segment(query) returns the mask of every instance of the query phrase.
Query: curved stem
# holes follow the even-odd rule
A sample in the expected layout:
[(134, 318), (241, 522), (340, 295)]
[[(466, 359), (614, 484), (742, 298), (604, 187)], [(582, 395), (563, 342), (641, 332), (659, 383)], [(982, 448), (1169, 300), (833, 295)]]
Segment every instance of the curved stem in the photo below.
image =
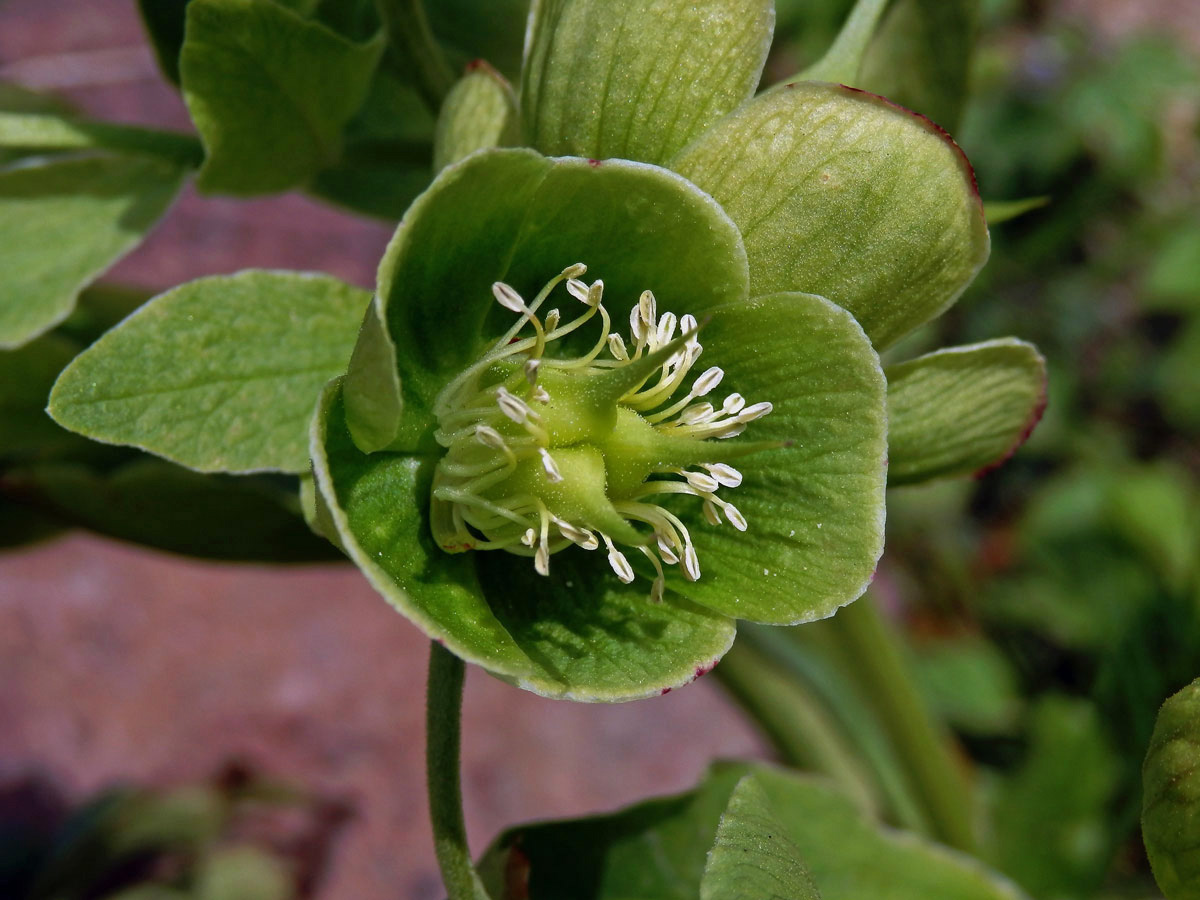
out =
[(432, 112), (436, 115), (455, 81), (455, 75), (433, 33), (428, 21), (422, 0), (376, 0), (376, 5), (385, 28), (389, 42), (401, 62), (414, 75), (416, 88)]
[(948, 735), (935, 723), (920, 696), (893, 633), (879, 612), (871, 595), (867, 594), (842, 609), (829, 621), (840, 642), (849, 666), (869, 696), (928, 814), (937, 839), (948, 845), (972, 853), (975, 847), (968, 787), (961, 766), (951, 751)]
[(460, 775), (460, 721), (465, 666), (460, 659), (435, 642), (431, 646), (427, 686), (426, 730), (427, 752), (426, 756), (427, 786), (435, 851), (449, 900), (489, 900), (473, 867), (467, 841), (462, 806)]

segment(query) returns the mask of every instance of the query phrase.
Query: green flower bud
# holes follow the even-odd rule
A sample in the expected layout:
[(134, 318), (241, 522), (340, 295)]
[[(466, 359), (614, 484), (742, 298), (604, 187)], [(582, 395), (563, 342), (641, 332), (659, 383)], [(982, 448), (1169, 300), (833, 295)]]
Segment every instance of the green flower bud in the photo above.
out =
[(1143, 838), (1156, 880), (1168, 900), (1200, 900), (1200, 678), (1168, 699), (1160, 710), (1143, 767), (1144, 796), (1142, 821)]

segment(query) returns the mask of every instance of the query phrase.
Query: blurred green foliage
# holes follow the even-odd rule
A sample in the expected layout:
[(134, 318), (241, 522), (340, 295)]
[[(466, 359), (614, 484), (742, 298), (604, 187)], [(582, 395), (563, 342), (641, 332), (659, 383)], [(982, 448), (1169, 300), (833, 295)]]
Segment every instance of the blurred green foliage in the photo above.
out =
[[(1141, 765), (1160, 703), (1200, 673), (1200, 186), (1200, 57), (1166, 32), (1103, 39), (1092, 24), (1054, 11), (1053, 4), (985, 1), (969, 102), (955, 136), (973, 162), (984, 199), (1000, 202), (1047, 196), (1048, 202), (992, 228), (993, 256), (978, 280), (950, 313), (893, 349), (888, 360), (895, 363), (933, 348), (1015, 333), (1036, 343), (1050, 362), (1050, 408), (1030, 442), (1007, 464), (979, 479), (895, 490), (889, 495), (888, 551), (875, 594), (902, 618), (914, 674), (928, 704), (956, 733), (973, 766), (982, 856), (1037, 898), (1147, 897), (1156, 894), (1138, 832)], [(792, 70), (819, 56), (849, 4), (829, 0), (814, 4), (780, 4), (780, 33), (804, 35), (777, 48), (772, 71)]]
[(209, 782), (164, 789), (129, 786), (111, 787), (72, 809), (55, 786), (39, 776), (9, 777), (0, 785), (0, 895), (10, 900), (294, 900), (310, 896), (320, 877), (330, 840), (349, 814), (343, 803), (310, 796), (268, 780), (234, 765)]

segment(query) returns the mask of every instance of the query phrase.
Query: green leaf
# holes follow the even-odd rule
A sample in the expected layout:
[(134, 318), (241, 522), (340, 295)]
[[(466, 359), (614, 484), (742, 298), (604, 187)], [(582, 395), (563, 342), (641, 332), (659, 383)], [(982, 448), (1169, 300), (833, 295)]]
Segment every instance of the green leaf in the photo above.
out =
[(688, 598), (737, 618), (788, 624), (824, 618), (863, 593), (882, 552), (887, 441), (884, 411), (886, 386), (875, 354), (860, 327), (849, 314), (820, 297), (800, 294), (780, 294), (713, 309), (697, 306), (711, 316), (702, 333), (705, 363), (725, 370), (723, 385), (744, 395), (748, 402), (770, 401), (775, 410), (748, 428), (748, 439), (783, 442), (783, 446), (736, 460), (744, 478), (733, 499), (750, 524), (747, 536), (730, 527), (712, 527), (704, 521), (696, 504), (682, 504), (675, 510), (689, 524), (704, 575), (698, 582), (667, 582)]
[(0, 551), (6, 551), (29, 546), (47, 540), (58, 535), (68, 527), (59, 517), (48, 511), (7, 496), (7, 490), (0, 490)]
[(1173, 231), (1156, 251), (1151, 265), (1145, 277), (1143, 308), (1194, 313), (1200, 310), (1200, 220), (1187, 223)]
[(184, 134), (88, 120), (42, 112), (22, 113), (0, 111), (0, 147), (20, 149), (23, 154), (39, 151), (59, 152), (79, 150), (108, 150), (122, 153), (160, 158), (165, 162), (193, 168), (201, 164), (202, 152), (194, 137)]
[[(44, 94), (29, 90), (19, 85), (0, 81), (0, 111), (7, 113), (34, 114), (47, 114), (67, 117), (73, 115), (75, 111), (69, 104), (52, 95)], [(14, 160), (31, 155), (30, 151), (6, 147), (0, 141), (0, 166), (5, 165)]]
[(1198, 571), (1196, 549), (1200, 542), (1200, 518), (1198, 512), (1196, 484), (1187, 472), (1168, 463), (1122, 468), (1112, 464), (1109, 468), (1113, 479), (1107, 500), (1109, 526), (1146, 560), (1162, 583), (1171, 591), (1185, 596)]
[(762, 765), (718, 765), (694, 791), (680, 796), (650, 801), (617, 813), (574, 821), (554, 822), (515, 828), (501, 836), (486, 853), (480, 869), (493, 896), (505, 900), (526, 896), (544, 900), (578, 900), (580, 884), (597, 885), (587, 900), (693, 900), (699, 893), (706, 852), (718, 830), (718, 820), (740, 778), (749, 775), (769, 801), (780, 830), (778, 838), (801, 857), (822, 900), (1022, 900), (1023, 895), (1007, 881), (982, 867), (976, 860), (911, 834), (884, 829), (864, 816), (851, 801), (820, 781)]
[[(502, 279), (529, 298), (567, 266), (582, 261), (589, 266), (590, 276), (605, 280), (605, 303), (618, 323), (645, 289), (653, 289), (662, 307), (684, 312), (746, 297), (746, 261), (735, 226), (709, 197), (669, 171), (620, 160), (594, 164), (578, 159), (549, 160), (529, 150), (493, 150), (477, 154), (445, 170), (410, 209), (380, 264), (377, 292), (385, 308), (390, 337), (394, 341), (406, 408), (397, 447), (429, 446), (430, 406), (440, 388), (510, 324), (511, 315), (494, 303), (490, 284)], [(347, 380), (348, 408), (356, 410), (358, 385), (386, 384), (396, 376), (381, 366), (363, 373), (352, 367)]]
[(158, 549), (201, 558), (231, 561), (289, 563), (331, 560), (338, 557), (330, 545), (310, 532), (301, 517), (295, 481), (262, 476), (240, 477), (200, 474), (157, 459), (140, 458), (107, 472), (72, 463), (45, 463), (8, 471), (6, 483), (39, 507), (56, 515), (61, 522)]
[(1033, 345), (1010, 338), (942, 350), (888, 368), (889, 458), (889, 485), (917, 483), (940, 477), (968, 474), (996, 466), (1009, 457), (1028, 437), (1042, 416), (1046, 400), (1045, 362)]
[(403, 399), (395, 347), (388, 333), (380, 297), (377, 293), (369, 304), (350, 359), (348, 371), (344, 381), (347, 412), (347, 423), (356, 445), (364, 452), (369, 453), (387, 448), (397, 439), (403, 411)]
[(1047, 206), (1052, 199), (1048, 196), (1039, 196), (1009, 201), (988, 201), (984, 203), (985, 216), (989, 226), (1005, 223), (1025, 215), (1027, 213)]
[(194, 894), (195, 900), (288, 900), (297, 894), (288, 868), (280, 860), (262, 850), (249, 846), (233, 846), (219, 849), (204, 858), (199, 868)]
[(59, 373), (79, 351), (79, 344), (55, 334), (49, 334), (19, 349), (0, 353), (0, 462), (27, 461), (54, 457), (79, 445), (82, 439), (58, 427), (46, 413), (45, 406), (52, 386)]
[(774, 18), (773, 4), (764, 0), (657, 0), (651, 3), (629, 3), (622, 0), (538, 0), (531, 11), (529, 42), (520, 97), (526, 133), (534, 147), (548, 154), (604, 158), (614, 157), (662, 163), (725, 114), (753, 95), (769, 48)]
[(742, 779), (734, 790), (717, 830), (716, 841), (710, 853), (700, 887), (700, 900), (819, 900), (820, 895), (800, 859), (800, 851), (788, 837), (786, 828), (776, 815), (760, 783), (751, 775)]
[(71, 116), (75, 111), (71, 104), (56, 96), (31, 90), (21, 85), (7, 82), (0, 82), (0, 110), (15, 113), (43, 113), (61, 116)]
[(868, 819), (851, 801), (820, 781), (765, 767), (756, 769), (756, 775), (787, 830), (787, 835), (798, 849), (823, 900), (861, 900), (866, 897), (887, 900), (1017, 900), (1023, 896), (1009, 881), (983, 867), (976, 859), (912, 834), (886, 829)]
[(1104, 725), (1091, 703), (1052, 695), (1042, 700), (1034, 711), (1031, 728), (1029, 756), (1013, 776), (995, 785), (993, 811), (993, 847), (988, 855), (991, 862), (1037, 897), (1092, 897), (1103, 882), (1115, 845), (1109, 808), (1119, 784), (1119, 761), (1105, 738)]
[(577, 700), (609, 702), (640, 698), (692, 680), (726, 651), (734, 638), (733, 621), (669, 594), (661, 605), (648, 602), (644, 585), (624, 585), (612, 578), (597, 578), (593, 560), (579, 553), (557, 556), (549, 579), (537, 575), (527, 559), (500, 552), (449, 555), (434, 542), (428, 519), (432, 473), (438, 457), (392, 453), (362, 454), (350, 439), (338, 381), (328, 387), (313, 426), (312, 449), (317, 486), (348, 555), (388, 601), (429, 635), (459, 656), (520, 687), (544, 695)]
[(967, 733), (987, 736), (1013, 733), (1022, 707), (1015, 674), (1008, 660), (995, 644), (979, 636), (963, 636), (958, 638), (922, 639), (914, 642), (910, 663), (926, 702), (936, 715), (953, 727)]
[(152, 159), (118, 156), (88, 156), (34, 161), (0, 170), (0, 349), (19, 346), (54, 326), (71, 312), (79, 291), (138, 243), (164, 213), (181, 187), (183, 170)]
[(868, 50), (855, 85), (885, 96), (928, 117), (952, 133), (957, 130), (968, 97), (970, 71), (980, 12), (980, 0), (898, 0), (892, 4)]
[(150, 299), (154, 293), (146, 289), (119, 284), (101, 282), (91, 285), (80, 294), (78, 305), (72, 314), (57, 327), (56, 333), (76, 341), (85, 346), (92, 343)]
[(186, 8), (190, 0), (138, 0), (139, 11), (162, 73), (172, 83), (178, 85), (180, 81), (179, 62), (180, 52), (183, 46)]
[(408, 83), (382, 67), (376, 71), (365, 103), (345, 127), (343, 151), (339, 161), (316, 174), (308, 188), (316, 195), (357, 212), (395, 221), (400, 219), (414, 198), (427, 187), (432, 176), (430, 165), (434, 127), (434, 120), (424, 103)]
[(367, 293), (326, 276), (253, 270), (234, 275), (200, 279), (158, 296), (94, 344), (63, 372), (51, 395), (50, 414), (63, 426), (97, 440), (139, 447), (200, 471), (250, 472), (257, 471), (300, 472), (308, 468), (307, 425), (322, 385), (345, 368), (368, 297)]
[(436, 172), (478, 150), (502, 146), (513, 146), (520, 143), (520, 121), (511, 87), (497, 72), (485, 63), (476, 63), (452, 88), (441, 109), (435, 134), (433, 167)]
[(1158, 359), (1156, 377), (1158, 390), (1157, 397), (1168, 419), (1175, 428), (1186, 433), (1200, 432), (1200, 369), (1194, 363), (1200, 356), (1200, 315), (1193, 315), (1183, 326), (1180, 333)]
[(183, 94), (208, 155), (197, 180), (201, 191), (248, 195), (281, 191), (301, 185), (340, 157), (343, 128), (364, 102), (384, 45), (381, 38), (362, 44), (353, 43), (318, 23), (307, 21), (282, 5), (262, 0), (192, 0), (187, 9), (186, 37), (180, 59)]
[(696, 900), (706, 864), (707, 851), (712, 847), (719, 820), (737, 783), (747, 772), (742, 768), (729, 766), (712, 769), (696, 789), (683, 794), (652, 799), (611, 814), (511, 828), (495, 840), (480, 862), (479, 871), (493, 900), (515, 900), (523, 896), (545, 900), (581, 900), (581, 885), (591, 886), (586, 900)]
[(713, 196), (740, 228), (750, 262), (752, 294), (797, 290), (824, 296), (853, 313), (877, 347), (883, 348), (951, 306), (987, 259), (989, 240), (972, 171), (958, 147), (933, 123), (872, 95), (834, 84), (798, 83), (762, 95), (720, 121), (671, 161), (670, 166)]
[(1197, 900), (1200, 896), (1200, 678), (1169, 698), (1160, 710), (1143, 766), (1144, 798), (1142, 816), (1143, 838), (1156, 881), (1168, 900)]
[(440, 0), (425, 5), (434, 32), (453, 57), (465, 62), (484, 59), (511, 80), (520, 76), (523, 46), (530, 0)]

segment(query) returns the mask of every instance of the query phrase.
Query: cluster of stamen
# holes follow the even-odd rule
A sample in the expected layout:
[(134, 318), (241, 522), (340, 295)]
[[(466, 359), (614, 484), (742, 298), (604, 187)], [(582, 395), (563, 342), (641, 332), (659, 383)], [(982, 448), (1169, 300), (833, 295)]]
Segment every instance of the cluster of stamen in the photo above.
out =
[[(770, 402), (748, 404), (740, 394), (730, 392), (718, 405), (707, 399), (720, 384), (725, 373), (716, 366), (705, 369), (677, 399), (703, 350), (698, 338), (699, 324), (693, 316), (657, 312), (654, 294), (646, 290), (630, 312), (628, 341), (614, 330), (603, 301), (604, 283), (580, 281), (587, 268), (580, 263), (566, 268), (528, 303), (510, 286), (497, 281), (492, 290), (497, 303), (521, 318), (438, 396), (434, 411), (440, 425), (435, 438), (447, 450), (435, 476), (433, 519), (434, 534), (444, 550), (499, 549), (532, 557), (537, 573), (548, 575), (551, 554), (572, 545), (591, 551), (604, 546), (610, 567), (625, 584), (635, 580), (634, 568), (616, 542), (634, 546), (654, 568), (651, 599), (661, 601), (665, 587), (663, 565), (677, 565), (685, 578), (695, 582), (702, 573), (688, 526), (667, 508), (652, 501), (656, 496), (682, 494), (700, 498), (706, 522), (745, 531), (748, 523), (739, 510), (717, 493), (740, 485), (742, 474), (722, 459), (732, 457), (709, 439), (729, 439), (742, 433), (751, 422), (772, 412)], [(588, 441), (556, 443), (548, 419), (564, 375), (603, 377), (618, 370), (633, 374), (634, 382), (621, 388), (614, 405), (633, 411), (666, 439), (687, 439), (691, 456), (710, 461), (649, 468), (638, 484), (617, 496), (605, 494), (618, 518), (594, 521), (597, 517), (555, 509), (555, 490), (572, 477), (572, 467), (559, 465), (574, 448)], [(601, 321), (600, 339), (583, 355), (567, 358), (546, 356), (547, 347), (597, 318)], [(540, 308), (563, 280), (568, 294), (585, 308), (566, 323), (558, 308), (541, 315)], [(537, 466), (548, 489), (539, 491), (528, 469)]]

